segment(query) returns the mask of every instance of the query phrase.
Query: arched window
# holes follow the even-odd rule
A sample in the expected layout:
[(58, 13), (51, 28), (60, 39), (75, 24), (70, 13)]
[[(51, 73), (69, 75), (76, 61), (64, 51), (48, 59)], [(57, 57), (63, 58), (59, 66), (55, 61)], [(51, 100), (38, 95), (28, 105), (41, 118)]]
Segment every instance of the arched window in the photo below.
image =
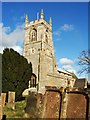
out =
[(32, 34), (32, 38), (34, 42), (35, 40), (35, 36), (36, 38), (35, 33), (34, 31)]
[(36, 87), (36, 75), (34, 74), (32, 74), (30, 83), (30, 87)]
[(31, 33), (31, 41), (36, 41), (37, 39), (37, 34), (36, 30), (32, 30)]

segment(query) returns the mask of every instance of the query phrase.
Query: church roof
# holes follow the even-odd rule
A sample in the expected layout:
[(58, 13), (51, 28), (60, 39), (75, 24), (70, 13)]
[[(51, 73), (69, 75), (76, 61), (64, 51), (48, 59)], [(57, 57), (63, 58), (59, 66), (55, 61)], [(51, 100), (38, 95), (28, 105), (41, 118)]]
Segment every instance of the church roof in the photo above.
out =
[(77, 79), (78, 79), (76, 75), (72, 72), (70, 72), (66, 70), (61, 69), (63, 70), (58, 70), (59, 74), (60, 73), (66, 74), (72, 76)]
[(81, 88), (85, 88), (87, 86), (87, 82), (86, 78), (81, 78), (77, 80), (76, 79), (74, 86), (75, 87)]

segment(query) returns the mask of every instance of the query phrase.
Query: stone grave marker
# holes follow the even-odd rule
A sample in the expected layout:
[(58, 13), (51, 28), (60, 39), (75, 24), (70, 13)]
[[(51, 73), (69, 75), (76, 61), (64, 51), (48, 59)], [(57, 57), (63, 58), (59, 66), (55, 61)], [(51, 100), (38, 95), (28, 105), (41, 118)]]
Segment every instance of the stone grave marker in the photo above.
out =
[(0, 120), (2, 119), (2, 106), (1, 95), (0, 98)]
[(1, 93), (1, 98), (2, 104), (2, 108), (5, 106), (6, 94), (7, 93)]
[(8, 108), (16, 109), (15, 108), (15, 92), (9, 91), (8, 96)]
[(2, 118), (3, 110), (4, 105), (5, 106), (6, 94), (7, 93), (1, 93), (0, 100), (0, 119)]

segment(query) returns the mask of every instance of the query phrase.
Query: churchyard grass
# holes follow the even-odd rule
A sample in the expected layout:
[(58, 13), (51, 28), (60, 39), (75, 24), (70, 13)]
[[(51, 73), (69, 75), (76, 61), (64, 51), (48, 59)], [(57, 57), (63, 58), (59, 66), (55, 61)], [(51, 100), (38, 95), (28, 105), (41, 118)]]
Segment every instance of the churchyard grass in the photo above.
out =
[(26, 105), (26, 103), (24, 99), (23, 101), (15, 102), (15, 109), (14, 110), (10, 108), (9, 109), (7, 103), (3, 110), (3, 114), (6, 115), (7, 118), (11, 118), (18, 117), (16, 118), (23, 117), (25, 113), (24, 109)]

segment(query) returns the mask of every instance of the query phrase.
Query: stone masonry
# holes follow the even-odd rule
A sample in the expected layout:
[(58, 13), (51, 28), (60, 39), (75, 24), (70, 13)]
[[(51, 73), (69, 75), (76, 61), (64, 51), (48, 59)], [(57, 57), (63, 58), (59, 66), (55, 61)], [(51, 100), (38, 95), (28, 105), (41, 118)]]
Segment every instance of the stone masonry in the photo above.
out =
[(63, 87), (67, 87), (68, 85), (68, 80), (72, 88), (75, 81), (75, 79), (73, 75), (73, 74), (66, 72), (62, 72), (60, 71), (58, 72), (56, 63), (54, 53), (54, 49), (52, 37), (52, 21), (51, 16), (49, 23), (46, 22), (44, 18), (44, 14), (43, 10), (41, 10), (40, 19), (38, 19), (29, 23), (28, 16), (26, 16), (25, 25), (25, 30), (24, 47), (24, 52), (23, 54), (26, 59), (27, 57), (28, 62), (31, 62), (32, 64), (33, 72), (36, 76), (36, 88), (39, 93), (45, 93), (45, 86), (50, 86)]

